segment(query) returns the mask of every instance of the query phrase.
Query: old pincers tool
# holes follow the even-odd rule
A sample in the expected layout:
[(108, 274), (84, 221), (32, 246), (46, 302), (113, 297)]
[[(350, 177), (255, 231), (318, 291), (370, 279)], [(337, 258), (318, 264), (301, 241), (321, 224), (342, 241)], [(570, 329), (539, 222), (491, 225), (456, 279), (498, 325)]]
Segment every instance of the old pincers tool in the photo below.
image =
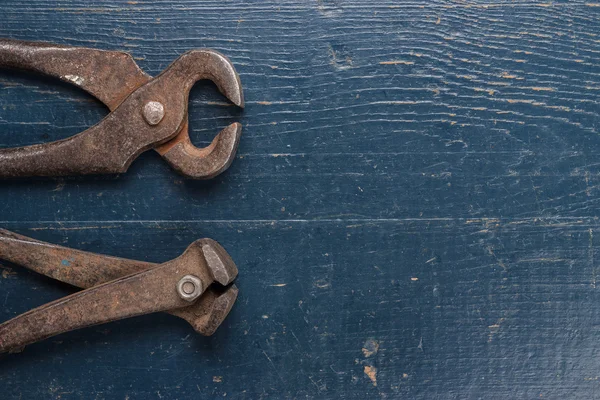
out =
[(188, 321), (196, 331), (206, 336), (212, 335), (228, 314), (237, 298), (238, 289), (232, 283), (237, 275), (237, 268), (228, 254), (218, 243), (210, 239), (200, 239), (191, 244), (182, 255), (173, 260), (160, 264), (156, 264), (108, 256), (76, 250), (39, 241), (4, 230), (0, 230), (0, 258), (69, 284), (85, 289), (22, 314), (0, 325), (0, 352), (17, 352), (27, 345), (72, 330), (144, 314), (165, 311)]
[(243, 91), (238, 74), (229, 59), (216, 51), (205, 49), (191, 50), (181, 56), (159, 75), (154, 78), (142, 71), (128, 53), (62, 46), (51, 44), (0, 39), (0, 67), (28, 70), (57, 78), (80, 87), (105, 104), (111, 112), (96, 125), (70, 138), (54, 142), (0, 150), (0, 177), (55, 176), (126, 172), (132, 161), (145, 151), (153, 148), (176, 170), (187, 177), (199, 179), (212, 178), (227, 169), (235, 156), (241, 133), (241, 124), (234, 123), (223, 129), (207, 147), (199, 149), (191, 143), (188, 132), (188, 106), (189, 92), (197, 80), (206, 79), (213, 81), (224, 96), (237, 106), (244, 107)]

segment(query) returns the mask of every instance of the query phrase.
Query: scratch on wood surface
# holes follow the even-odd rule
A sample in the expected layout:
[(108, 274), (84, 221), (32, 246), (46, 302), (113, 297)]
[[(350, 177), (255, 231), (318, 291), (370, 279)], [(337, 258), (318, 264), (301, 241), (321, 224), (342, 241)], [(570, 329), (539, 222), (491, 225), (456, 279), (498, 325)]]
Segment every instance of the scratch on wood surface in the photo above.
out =
[(539, 258), (532, 258), (520, 259), (516, 262), (523, 263), (531, 263), (550, 262), (563, 262), (568, 260), (562, 258), (558, 258), (539, 257), (537, 257)]
[(497, 322), (494, 324), (488, 326), (489, 331), (488, 338), (488, 342), (492, 342), (494, 335), (496, 335), (500, 329), (501, 325), (505, 320), (505, 318), (499, 318)]
[(336, 49), (330, 44), (328, 44), (328, 50), (330, 58), (330, 64), (334, 66), (337, 70), (346, 70), (352, 67), (353, 63), (352, 57), (348, 52), (343, 49)]
[(102, 229), (110, 229), (117, 228), (117, 226), (102, 226), (98, 225), (96, 226), (87, 226), (67, 227), (61, 226), (55, 227), (51, 226), (47, 227), (33, 227), (29, 230), (36, 231), (52, 230), (69, 231), (87, 230)]
[(378, 64), (385, 65), (412, 65), (415, 63), (411, 61), (399, 60), (394, 60), (390, 61), (383, 61)]
[(494, 95), (496, 91), (497, 90), (485, 88), (473, 88), (474, 91), (479, 92), (486, 92), (490, 95)]
[(555, 91), (555, 89), (551, 87), (527, 87), (523, 86), (518, 88), (524, 89), (528, 89), (536, 91), (547, 91), (551, 92)]
[(594, 261), (593, 235), (593, 229), (591, 228), (590, 227), (588, 231), (589, 235), (589, 246), (588, 244), (589, 251), (590, 267), (591, 265), (592, 273), (591, 285), (594, 289), (596, 288), (597, 280), (597, 273)]
[(498, 257), (496, 255), (494, 251), (493, 250), (492, 246), (487, 246), (488, 253), (492, 256), (493, 256), (499, 266), (506, 272), (508, 269), (504, 262)]
[(503, 78), (504, 79), (522, 79), (524, 78), (519, 78), (517, 75), (511, 74), (507, 72), (502, 72), (502, 73), (499, 77)]

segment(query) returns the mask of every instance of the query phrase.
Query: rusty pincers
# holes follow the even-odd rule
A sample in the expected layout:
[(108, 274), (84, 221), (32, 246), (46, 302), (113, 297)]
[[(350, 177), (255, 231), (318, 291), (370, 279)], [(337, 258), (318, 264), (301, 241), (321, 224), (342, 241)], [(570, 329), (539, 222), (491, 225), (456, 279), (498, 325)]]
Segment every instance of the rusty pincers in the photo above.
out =
[(191, 143), (188, 131), (188, 108), (189, 92), (197, 80), (206, 79), (212, 80), (224, 96), (237, 106), (244, 108), (243, 92), (238, 74), (229, 59), (217, 51), (205, 49), (191, 50), (181, 56), (159, 75), (154, 78), (142, 71), (129, 54), (116, 51), (107, 51), (42, 43), (0, 39), (0, 67), (28, 70), (57, 78), (80, 87), (105, 104), (111, 112), (96, 125), (72, 137), (54, 142), (0, 150), (0, 177), (53, 176), (113, 173), (123, 173), (142, 152), (153, 148), (178, 172), (190, 178), (209, 179), (226, 170), (235, 156), (241, 133), (241, 124), (234, 123), (223, 129), (207, 147), (199, 149)]
[(209, 239), (200, 239), (191, 244), (182, 255), (173, 260), (158, 264), (101, 255), (50, 244), (0, 229), (0, 258), (69, 284), (85, 289), (22, 314), (0, 325), (0, 352), (17, 352), (27, 345), (68, 331), (144, 314), (165, 311), (188, 321), (196, 331), (205, 336), (212, 335), (228, 314), (237, 298), (238, 288), (232, 284), (237, 275), (237, 268), (227, 252), (216, 241)]

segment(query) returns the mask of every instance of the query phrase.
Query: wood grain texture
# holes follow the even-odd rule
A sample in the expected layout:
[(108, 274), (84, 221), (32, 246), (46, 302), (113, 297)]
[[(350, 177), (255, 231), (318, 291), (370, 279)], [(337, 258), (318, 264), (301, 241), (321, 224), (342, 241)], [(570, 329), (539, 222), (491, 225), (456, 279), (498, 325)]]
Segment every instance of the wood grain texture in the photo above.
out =
[[(233, 110), (210, 84), (198, 84), (192, 92), (190, 116), (192, 141), (206, 145), (217, 131), (235, 120), (244, 124), (239, 154), (229, 171), (210, 182), (185, 181), (152, 153), (142, 155), (123, 176), (21, 180), (0, 183), (0, 222), (3, 227), (38, 239), (96, 252), (160, 262), (175, 257), (196, 238), (210, 237), (220, 242), (238, 263), (240, 299), (215, 337), (197, 337), (185, 323), (167, 315), (152, 315), (62, 335), (0, 359), (0, 398), (97, 399), (271, 398), (574, 399), (600, 398), (599, 224), (600, 174), (600, 3), (585, 1), (542, 3), (520, 1), (178, 1), (31, 1), (1, 0), (0, 36), (129, 51), (146, 71), (156, 75), (185, 50), (200, 47), (214, 48), (230, 56), (241, 76), (248, 106), (244, 112)], [(21, 73), (0, 71), (0, 148), (63, 139), (97, 122), (108, 112), (89, 96), (67, 85)], [(4, 320), (71, 292), (70, 288), (4, 263), (0, 283), (0, 318)]]

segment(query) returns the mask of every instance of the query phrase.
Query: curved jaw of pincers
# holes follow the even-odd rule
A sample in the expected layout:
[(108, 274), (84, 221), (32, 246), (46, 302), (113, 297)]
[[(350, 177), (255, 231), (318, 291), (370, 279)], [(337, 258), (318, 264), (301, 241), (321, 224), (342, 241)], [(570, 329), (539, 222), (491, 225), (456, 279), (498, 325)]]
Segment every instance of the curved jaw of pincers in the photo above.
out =
[[(210, 179), (225, 171), (231, 164), (235, 156), (241, 135), (242, 127), (240, 123), (234, 123), (225, 128), (217, 135), (209, 146), (202, 148), (198, 148), (192, 144), (189, 135), (189, 125), (185, 122), (176, 137), (155, 149), (174, 169), (184, 176), (195, 179)], [(187, 52), (174, 62), (170, 68), (176, 75), (185, 76), (184, 87), (187, 93), (196, 81), (203, 79), (210, 79), (227, 99), (240, 108), (244, 108), (244, 97), (240, 78), (230, 60), (222, 54), (213, 50), (200, 49)]]
[(215, 50), (193, 50), (183, 55), (183, 57), (187, 56), (194, 57), (196, 53), (203, 55), (206, 64), (210, 66), (209, 79), (213, 81), (221, 93), (231, 102), (240, 108), (244, 108), (244, 97), (241, 82), (238, 73), (230, 60), (224, 55)]
[(233, 123), (221, 131), (213, 140), (209, 146), (202, 148), (198, 148), (193, 145), (189, 137), (187, 124), (176, 138), (164, 145), (156, 148), (156, 150), (170, 166), (184, 176), (195, 179), (210, 179), (218, 175), (227, 169), (231, 164), (235, 157), (240, 139), (242, 128), (240, 123)]

